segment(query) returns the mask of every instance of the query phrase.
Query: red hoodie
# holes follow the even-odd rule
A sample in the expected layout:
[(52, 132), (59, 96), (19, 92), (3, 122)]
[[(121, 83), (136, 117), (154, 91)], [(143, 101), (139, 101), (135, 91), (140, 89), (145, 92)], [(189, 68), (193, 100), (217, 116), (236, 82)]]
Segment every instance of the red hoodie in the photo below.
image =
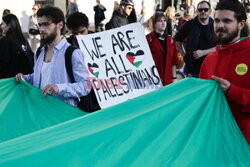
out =
[(239, 127), (250, 145), (250, 37), (240, 41), (232, 44), (226, 45), (216, 45), (216, 51), (207, 56), (202, 65), (200, 72), (200, 78), (212, 80), (211, 76), (214, 75), (225, 79), (231, 82), (231, 86), (226, 96), (231, 110), (237, 122)]

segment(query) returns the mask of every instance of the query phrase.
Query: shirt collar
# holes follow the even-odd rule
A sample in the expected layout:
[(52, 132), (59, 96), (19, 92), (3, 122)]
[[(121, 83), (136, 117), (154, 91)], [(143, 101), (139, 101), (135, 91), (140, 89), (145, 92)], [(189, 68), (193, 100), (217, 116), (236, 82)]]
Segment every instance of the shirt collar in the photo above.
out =
[(61, 50), (63, 47), (67, 42), (66, 38), (63, 38), (54, 48), (58, 50)]

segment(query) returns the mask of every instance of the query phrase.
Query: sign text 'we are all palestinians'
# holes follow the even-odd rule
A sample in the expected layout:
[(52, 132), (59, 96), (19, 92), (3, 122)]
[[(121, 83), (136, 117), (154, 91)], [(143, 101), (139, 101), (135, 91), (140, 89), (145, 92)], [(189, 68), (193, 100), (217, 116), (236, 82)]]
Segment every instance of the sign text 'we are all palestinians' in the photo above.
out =
[(91, 75), (88, 79), (88, 86), (94, 89), (97, 99), (102, 109), (136, 97), (162, 87), (162, 83), (155, 65), (149, 48), (141, 25), (140, 23), (134, 23), (122, 27), (107, 31), (86, 35), (81, 35), (77, 36), (79, 45), (85, 56), (85, 62)]

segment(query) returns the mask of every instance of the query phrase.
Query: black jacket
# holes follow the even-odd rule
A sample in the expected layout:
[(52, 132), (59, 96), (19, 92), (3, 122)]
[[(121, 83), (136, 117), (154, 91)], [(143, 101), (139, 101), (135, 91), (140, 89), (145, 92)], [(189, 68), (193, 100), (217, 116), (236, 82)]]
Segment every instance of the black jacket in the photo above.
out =
[(14, 77), (17, 73), (30, 74), (33, 72), (33, 64), (34, 66), (33, 57), (33, 53), (27, 41), (26, 42), (25, 44), (17, 44), (17, 42), (9, 36), (4, 36), (4, 37), (0, 39), (0, 79), (5, 78)]
[[(126, 15), (124, 14), (120, 14), (122, 13), (118, 10), (116, 11), (114, 11), (111, 19), (108, 24), (109, 24), (108, 30), (109, 29), (111, 29), (123, 26), (129, 24), (129, 22)], [(106, 28), (107, 30), (107, 27)]]
[(131, 13), (127, 18), (129, 22), (129, 23), (133, 23), (137, 22), (137, 18), (135, 9), (133, 7)]
[[(214, 22), (212, 18), (209, 18), (209, 22), (206, 26), (202, 26), (198, 19), (197, 15), (195, 18), (191, 20), (186, 22), (175, 35), (175, 40), (178, 41), (183, 42), (183, 41), (187, 36), (187, 41), (186, 54), (184, 58), (187, 67), (192, 71), (199, 72), (200, 66), (202, 63), (205, 57), (203, 57), (199, 59), (194, 60), (193, 55), (193, 51), (199, 50), (200, 49), (205, 50), (203, 49), (208, 49), (216, 46), (214, 31), (213, 22)], [(200, 36), (205, 36), (207, 41), (207, 43), (203, 46), (199, 43), (200, 39)], [(206, 33), (201, 35), (200, 33), (202, 28), (203, 28), (205, 27)], [(194, 67), (193, 64), (198, 64), (198, 66)]]
[(106, 9), (103, 5), (99, 6), (98, 5), (94, 6), (95, 15), (94, 16), (96, 26), (97, 25), (102, 22), (105, 18), (105, 14), (103, 13), (107, 10)]

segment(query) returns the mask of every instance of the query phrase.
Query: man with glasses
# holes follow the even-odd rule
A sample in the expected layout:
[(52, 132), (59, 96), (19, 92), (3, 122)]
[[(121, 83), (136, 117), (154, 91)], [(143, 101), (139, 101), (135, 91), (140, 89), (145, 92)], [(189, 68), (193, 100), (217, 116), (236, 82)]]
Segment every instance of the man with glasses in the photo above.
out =
[(134, 4), (133, 0), (121, 0), (120, 4), (120, 8), (118, 10), (114, 11), (111, 19), (105, 26), (105, 28), (106, 30), (115, 28), (123, 26), (129, 24), (128, 18), (126, 17), (130, 16), (131, 13), (134, 6)]
[(72, 65), (72, 71), (75, 81), (73, 84), (71, 81), (65, 65), (65, 53), (67, 49), (70, 45), (65, 38), (61, 35), (64, 29), (65, 22), (64, 21), (64, 14), (59, 8), (51, 6), (46, 6), (39, 9), (37, 13), (39, 30), (40, 32), (42, 47), (39, 55), (35, 55), (35, 60), (34, 73), (28, 75), (24, 75), (20, 73), (15, 76), (17, 81), (21, 78), (25, 79), (26, 81), (43, 90), (42, 92), (45, 97), (48, 94), (54, 95), (65, 102), (74, 106), (77, 106), (77, 101), (80, 97), (88, 94), (87, 84), (86, 80), (89, 75), (87, 68), (85, 65), (83, 53), (79, 49), (75, 49), (72, 53), (72, 57), (71, 61)]
[[(180, 52), (184, 57), (185, 65), (184, 69), (184, 73), (188, 76), (198, 77), (201, 65), (207, 55), (214, 51), (215, 51), (216, 42), (215, 41), (213, 25), (213, 20), (210, 16), (211, 12), (211, 7), (209, 2), (205, 1), (202, 1), (198, 3), (197, 8), (197, 16), (193, 19), (185, 23), (180, 29), (177, 33), (175, 37), (177, 44), (178, 49)], [(187, 39), (186, 50), (184, 50), (183, 43), (183, 42), (186, 37)]]
[(199, 77), (205, 79), (214, 80), (220, 83), (221, 87), (225, 94), (229, 105), (232, 112), (238, 125), (250, 145), (250, 71), (250, 38), (248, 37), (249, 31), (246, 23), (247, 17), (243, 5), (237, 0), (222, 0), (216, 5), (214, 19), (214, 28), (217, 44), (216, 51), (207, 56), (202, 65), (200, 75)]

